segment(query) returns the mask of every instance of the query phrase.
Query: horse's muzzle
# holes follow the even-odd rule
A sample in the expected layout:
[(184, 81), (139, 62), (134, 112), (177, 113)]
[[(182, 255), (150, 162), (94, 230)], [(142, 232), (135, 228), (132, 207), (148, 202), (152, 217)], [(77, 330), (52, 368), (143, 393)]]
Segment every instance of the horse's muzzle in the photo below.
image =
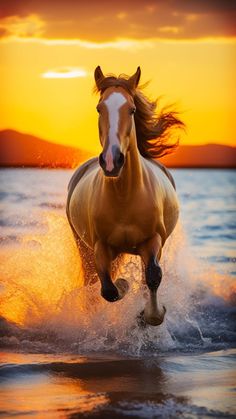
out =
[(104, 156), (104, 152), (99, 155), (99, 163), (106, 177), (118, 177), (120, 174), (122, 168), (123, 168), (125, 160), (124, 154), (117, 149), (113, 156), (112, 169), (108, 168), (107, 162)]

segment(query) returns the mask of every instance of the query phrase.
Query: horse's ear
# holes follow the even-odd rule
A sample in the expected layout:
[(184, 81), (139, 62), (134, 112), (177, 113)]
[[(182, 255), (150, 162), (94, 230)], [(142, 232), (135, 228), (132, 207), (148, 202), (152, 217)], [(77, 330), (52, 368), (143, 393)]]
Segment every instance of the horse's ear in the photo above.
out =
[(136, 73), (129, 78), (129, 81), (128, 79), (131, 89), (136, 89), (139, 83), (140, 78), (141, 74), (141, 72), (140, 65), (137, 69)]
[(94, 76), (97, 88), (98, 88), (99, 91), (100, 89), (100, 84), (101, 82), (104, 78), (104, 76), (102, 71), (100, 67), (101, 66), (97, 66), (94, 73)]

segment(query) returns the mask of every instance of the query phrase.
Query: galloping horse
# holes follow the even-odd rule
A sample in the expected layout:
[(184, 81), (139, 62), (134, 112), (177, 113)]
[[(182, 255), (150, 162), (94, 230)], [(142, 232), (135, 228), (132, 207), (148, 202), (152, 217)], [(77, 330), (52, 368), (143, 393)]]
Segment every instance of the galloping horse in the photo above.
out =
[(179, 120), (175, 112), (163, 111), (158, 117), (155, 113), (156, 103), (149, 101), (138, 87), (141, 71), (139, 66), (134, 76), (105, 77), (99, 65), (95, 70), (96, 89), (101, 94), (97, 109), (99, 116), (99, 133), (102, 151), (99, 157), (90, 159), (78, 168), (69, 183), (67, 205), (67, 216), (74, 235), (84, 258), (84, 264), (88, 263), (88, 256), (93, 258), (95, 268), (101, 283), (101, 296), (109, 302), (114, 302), (124, 297), (129, 288), (126, 280), (119, 278), (113, 284), (112, 275), (112, 262), (121, 254), (125, 253), (139, 255), (144, 263), (146, 284), (149, 290), (149, 299), (145, 306), (143, 314), (144, 320), (151, 325), (158, 325), (163, 322), (166, 309), (158, 304), (156, 293), (162, 279), (162, 271), (159, 265), (162, 249), (167, 238), (172, 232), (177, 222), (179, 209), (173, 178), (167, 169), (154, 159), (170, 152), (178, 143), (168, 144), (169, 133), (172, 127), (180, 127), (184, 124)]

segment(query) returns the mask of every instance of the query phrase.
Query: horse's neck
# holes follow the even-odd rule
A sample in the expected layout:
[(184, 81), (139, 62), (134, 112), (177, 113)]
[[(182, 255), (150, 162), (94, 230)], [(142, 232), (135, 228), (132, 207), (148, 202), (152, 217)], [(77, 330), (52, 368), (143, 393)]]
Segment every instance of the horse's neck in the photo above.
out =
[(121, 179), (128, 184), (129, 184), (132, 189), (136, 189), (142, 186), (143, 182), (143, 170), (141, 162), (141, 157), (137, 146), (137, 142), (135, 130), (136, 129), (132, 130), (132, 136), (130, 139), (130, 145), (128, 153), (127, 151), (126, 161), (125, 165), (121, 174)]
[(137, 146), (137, 142), (135, 128), (133, 127), (130, 138), (130, 144), (129, 149), (126, 155), (126, 160), (124, 166), (120, 175), (118, 179), (111, 180), (109, 179), (107, 183), (108, 188), (113, 191), (121, 197), (124, 198), (126, 197), (129, 198), (131, 197), (132, 193), (137, 193), (138, 188), (142, 188), (143, 182), (143, 171), (142, 167), (140, 154)]

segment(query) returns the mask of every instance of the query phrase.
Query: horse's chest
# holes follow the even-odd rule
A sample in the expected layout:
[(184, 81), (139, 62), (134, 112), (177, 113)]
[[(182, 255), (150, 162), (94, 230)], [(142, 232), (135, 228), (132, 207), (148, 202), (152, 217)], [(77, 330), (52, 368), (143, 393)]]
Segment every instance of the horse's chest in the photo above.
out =
[(144, 233), (141, 228), (134, 224), (124, 224), (120, 223), (113, 227), (113, 228), (108, 235), (107, 240), (108, 243), (112, 246), (128, 248), (131, 247), (131, 248), (136, 247), (137, 244), (143, 241), (144, 237)]
[(154, 228), (154, 220), (147, 219), (146, 215), (141, 211), (137, 211), (128, 213), (124, 209), (120, 211), (114, 211), (109, 214), (101, 220), (102, 219), (98, 220), (97, 227), (99, 236), (103, 236), (105, 241), (111, 246), (119, 248), (128, 249), (132, 249), (136, 247), (139, 243), (143, 242), (146, 238), (150, 236)]

